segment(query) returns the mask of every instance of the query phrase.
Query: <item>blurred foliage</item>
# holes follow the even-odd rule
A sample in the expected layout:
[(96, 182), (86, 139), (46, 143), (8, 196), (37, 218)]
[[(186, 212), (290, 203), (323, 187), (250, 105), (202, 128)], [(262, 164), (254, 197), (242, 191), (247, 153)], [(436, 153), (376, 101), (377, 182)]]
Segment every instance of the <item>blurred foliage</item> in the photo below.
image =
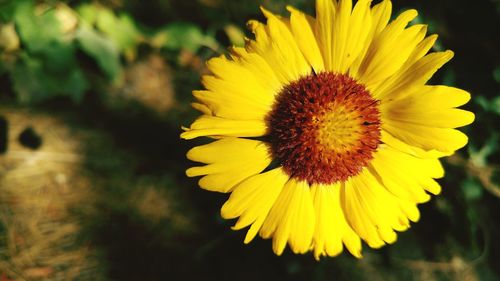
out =
[(264, 20), (259, 11), (260, 4), (275, 13), (286, 14), (286, 6), (291, 5), (310, 13), (314, 12), (314, 1), (304, 0), (152, 0), (148, 1), (128, 0), (0, 0), (0, 280), (167, 280), (171, 279), (254, 280), (500, 280), (500, 224), (500, 52), (500, 2), (487, 0), (473, 1), (426, 1), (406, 0), (394, 1), (394, 12), (414, 7), (421, 13), (415, 22), (428, 24), (429, 32), (441, 35), (434, 50), (453, 49), (455, 58), (435, 76), (431, 82), (459, 87), (472, 92), (472, 101), (465, 107), (476, 114), (476, 123), (463, 129), (470, 137), (469, 146), (443, 161), (447, 174), (441, 181), (444, 193), (421, 206), (421, 221), (399, 237), (398, 242), (379, 250), (364, 249), (364, 259), (358, 261), (346, 254), (317, 262), (309, 255), (297, 256), (286, 252), (281, 258), (272, 255), (270, 241), (258, 239), (247, 246), (242, 244), (244, 233), (229, 231), (232, 222), (221, 220), (218, 209), (227, 196), (198, 190), (196, 181), (185, 177), (184, 170), (190, 165), (184, 155), (188, 148), (205, 140), (184, 142), (179, 139), (180, 126), (189, 124), (197, 114), (190, 108), (191, 90), (200, 88), (200, 76), (207, 73), (205, 60), (223, 53), (229, 45), (243, 46), (245, 37), (251, 36), (244, 26), (249, 18)]
[[(87, 92), (98, 87), (96, 83), (114, 83), (119, 86), (123, 79), (123, 64), (136, 60), (139, 45), (143, 45), (159, 51), (166, 50), (177, 52), (184, 50), (195, 53), (202, 45), (216, 50), (220, 47), (214, 38), (203, 33), (200, 27), (192, 23), (179, 21), (154, 29), (139, 26), (126, 12), (116, 12), (106, 6), (96, 3), (82, 3), (73, 8), (68, 6), (62, 2), (50, 1), (40, 3), (33, 0), (0, 2), (2, 23), (0, 44), (3, 50), (0, 70), (7, 73), (12, 83), (12, 88), (19, 102), (26, 104), (40, 103), (59, 96), (68, 97), (75, 103), (81, 102)], [(96, 78), (96, 69), (84, 64), (95, 63), (100, 77)]]

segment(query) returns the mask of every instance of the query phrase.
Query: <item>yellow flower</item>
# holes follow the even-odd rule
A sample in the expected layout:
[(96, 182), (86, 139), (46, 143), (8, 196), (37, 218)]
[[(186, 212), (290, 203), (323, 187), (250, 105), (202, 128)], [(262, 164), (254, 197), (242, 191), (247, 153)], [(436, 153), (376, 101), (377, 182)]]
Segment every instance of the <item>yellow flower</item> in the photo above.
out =
[(344, 246), (354, 256), (361, 257), (361, 239), (374, 249), (396, 241), (396, 231), (404, 231), (421, 217), (416, 205), (428, 201), (431, 194), (438, 194), (441, 189), (435, 179), (445, 175), (438, 158), (450, 155), (467, 143), (467, 136), (454, 129), (471, 123), (475, 116), (470, 112), (455, 108), (470, 100), (470, 94), (454, 87), (425, 85), (434, 73), (454, 55), (451, 51), (428, 53), (436, 40), (436, 35), (426, 36), (426, 25), (418, 24), (406, 27), (418, 14), (415, 10), (404, 11), (390, 24), (391, 2), (386, 0), (372, 7), (370, 0), (359, 0), (354, 7), (351, 0), (316, 0), (316, 19), (290, 7), (291, 18), (280, 17), (263, 9), (267, 24), (251, 20), (248, 24), (256, 39), (247, 41), (246, 48), (232, 48), (230, 55), (211, 59), (207, 64), (212, 74), (201, 79), (206, 90), (192, 92), (198, 101), (192, 106), (203, 113), (180, 137), (188, 139), (204, 136), (215, 138), (211, 143), (193, 148), (187, 154), (187, 158), (207, 165), (187, 169), (187, 176), (203, 176), (198, 183), (204, 189), (231, 194), (220, 212), (225, 219), (239, 218), (233, 229), (249, 228), (244, 242), (248, 243), (259, 233), (262, 238), (273, 238), (273, 251), (279, 256), (288, 244), (294, 253), (305, 253), (312, 250), (316, 259), (323, 255), (334, 256), (342, 252)]

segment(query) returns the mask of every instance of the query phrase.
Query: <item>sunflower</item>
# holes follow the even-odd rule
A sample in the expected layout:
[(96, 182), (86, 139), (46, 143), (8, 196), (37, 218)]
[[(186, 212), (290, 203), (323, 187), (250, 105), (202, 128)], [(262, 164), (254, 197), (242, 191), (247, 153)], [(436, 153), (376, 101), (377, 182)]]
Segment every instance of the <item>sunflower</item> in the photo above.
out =
[(314, 252), (315, 258), (338, 255), (345, 248), (356, 257), (361, 257), (362, 240), (373, 249), (397, 241), (396, 231), (404, 231), (421, 217), (417, 205), (430, 200), (430, 194), (440, 194), (441, 187), (435, 180), (445, 174), (438, 158), (451, 155), (468, 142), (467, 136), (455, 128), (472, 123), (475, 116), (470, 112), (456, 108), (471, 99), (469, 93), (460, 89), (441, 85), (425, 85), (434, 73), (454, 56), (452, 51), (428, 53), (437, 39), (436, 35), (426, 36), (427, 26), (421, 24), (407, 25), (418, 15), (415, 10), (406, 10), (389, 23), (392, 7), (391, 2), (386, 0), (372, 7), (370, 0), (359, 0), (354, 6), (351, 0), (317, 0), (315, 18), (289, 6), (290, 18), (281, 17), (263, 9), (267, 24), (252, 20), (247, 24), (256, 38), (247, 40), (245, 48), (231, 47), (229, 56), (221, 56), (207, 61), (211, 75), (201, 77), (205, 90), (192, 92), (197, 101), (191, 105), (203, 114), (182, 133), (181, 138), (188, 139), (206, 136), (216, 140), (208, 144), (192, 148), (186, 155), (189, 159), (206, 165), (189, 168), (186, 173), (190, 177), (203, 176), (199, 181), (200, 188), (231, 195), (220, 211), (225, 219), (238, 219), (233, 229), (237, 230), (249, 227), (244, 242), (248, 243), (257, 235), (273, 239), (272, 248), (277, 255), (282, 254), (287, 244), (294, 253)]

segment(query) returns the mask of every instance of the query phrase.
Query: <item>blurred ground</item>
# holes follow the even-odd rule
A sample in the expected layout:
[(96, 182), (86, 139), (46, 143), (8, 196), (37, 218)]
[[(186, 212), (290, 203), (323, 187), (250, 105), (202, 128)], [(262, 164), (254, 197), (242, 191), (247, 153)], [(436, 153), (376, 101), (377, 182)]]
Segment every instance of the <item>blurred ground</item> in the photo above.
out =
[(313, 12), (313, 0), (244, 0), (60, 1), (0, 0), (0, 280), (251, 280), (500, 280), (500, 188), (498, 140), (500, 125), (500, 2), (491, 0), (469, 1), (396, 1), (394, 11), (416, 7), (420, 13), (418, 21), (429, 23), (429, 33), (441, 34), (436, 49), (454, 49), (455, 57), (432, 81), (467, 89), (474, 97), (466, 107), (476, 113), (476, 122), (465, 129), (470, 137), (470, 145), (444, 162), (448, 175), (441, 181), (444, 193), (421, 207), (422, 219), (408, 231), (399, 235), (397, 243), (375, 251), (365, 247), (363, 260), (357, 260), (346, 254), (317, 262), (310, 255), (298, 256), (286, 252), (281, 258), (273, 255), (269, 241), (257, 239), (249, 245), (242, 245), (244, 233), (229, 230), (232, 223), (220, 219), (219, 208), (227, 196), (199, 190), (196, 180), (185, 178), (184, 171), (190, 164), (184, 156), (188, 148), (207, 140), (183, 141), (179, 140), (180, 126), (189, 124), (197, 114), (190, 108), (191, 90), (200, 88), (199, 77), (206, 72), (204, 60), (225, 52), (226, 46), (242, 44), (246, 19), (262, 19), (258, 9), (259, 4), (283, 15), (288, 4)]

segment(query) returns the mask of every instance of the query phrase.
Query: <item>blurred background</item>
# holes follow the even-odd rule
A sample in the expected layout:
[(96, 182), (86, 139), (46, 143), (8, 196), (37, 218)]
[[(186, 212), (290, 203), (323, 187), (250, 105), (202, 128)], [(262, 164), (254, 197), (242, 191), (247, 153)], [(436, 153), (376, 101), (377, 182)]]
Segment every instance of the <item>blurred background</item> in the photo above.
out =
[(443, 193), (421, 207), (421, 220), (408, 231), (400, 234), (397, 243), (375, 251), (364, 246), (364, 259), (357, 260), (346, 253), (316, 262), (311, 255), (294, 255), (287, 251), (281, 258), (273, 255), (270, 240), (257, 239), (249, 245), (243, 245), (244, 231), (230, 231), (233, 222), (220, 219), (219, 208), (228, 196), (198, 189), (196, 179), (188, 179), (183, 172), (192, 164), (184, 158), (188, 148), (208, 140), (181, 141), (179, 137), (181, 125), (188, 126), (197, 114), (189, 105), (192, 89), (200, 89), (200, 76), (207, 73), (204, 61), (224, 52), (229, 45), (243, 46), (245, 36), (250, 36), (245, 27), (246, 21), (253, 18), (263, 20), (258, 5), (286, 15), (285, 5), (292, 5), (313, 14), (313, 0), (142, 0), (69, 1), (0, 0), (0, 280), (240, 280), (500, 280), (500, 149), (500, 0), (459, 1), (455, 0), (395, 1), (394, 12), (416, 7), (420, 13), (417, 22), (429, 23), (429, 32), (441, 35), (435, 50), (453, 49), (456, 57), (440, 71), (431, 82), (459, 87), (471, 91), (473, 98), (466, 108), (476, 113), (476, 123), (463, 129), (470, 137), (470, 144), (455, 155), (445, 159), (446, 177), (442, 179)]

